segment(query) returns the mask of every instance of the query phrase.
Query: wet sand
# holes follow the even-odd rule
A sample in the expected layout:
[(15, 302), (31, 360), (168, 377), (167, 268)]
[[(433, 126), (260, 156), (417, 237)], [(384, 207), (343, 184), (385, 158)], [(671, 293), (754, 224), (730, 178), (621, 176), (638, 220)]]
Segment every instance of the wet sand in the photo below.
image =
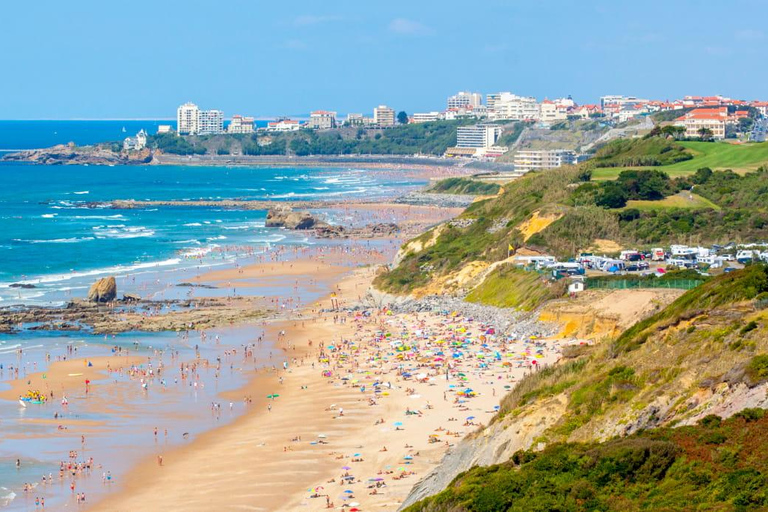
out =
[[(488, 422), (506, 389), (527, 372), (529, 367), (475, 371), (469, 366), (461, 379), (453, 372), (448, 383), (440, 370), (424, 369), (430, 376), (422, 381), (403, 381), (391, 364), (370, 365), (370, 375), (393, 385), (371, 404), (370, 397), (349, 381), (337, 378), (345, 372), (355, 375), (374, 359), (381, 346), (360, 346), (354, 361), (338, 360), (333, 366), (334, 378), (325, 378), (318, 362), (323, 360), (318, 348), (355, 338), (364, 339), (374, 331), (399, 322), (404, 325), (443, 326), (452, 320), (428, 314), (382, 316), (336, 323), (333, 312), (310, 314), (318, 308), (332, 306), (328, 297), (306, 311), (303, 319), (276, 325), (272, 328), (287, 331), (281, 346), (289, 360), (298, 359), (287, 371), (278, 370), (253, 381), (231, 396), (251, 394), (260, 398), (234, 423), (206, 433), (190, 445), (165, 454), (162, 468), (153, 460), (146, 460), (130, 474), (119, 493), (91, 507), (98, 511), (128, 511), (138, 508), (187, 511), (233, 510), (280, 511), (341, 509), (342, 504), (359, 503), (362, 510), (395, 510), (421, 476), (425, 475), (460, 438)], [(339, 282), (336, 299), (351, 304), (369, 285), (375, 269), (361, 269)], [(459, 401), (454, 389), (470, 385), (479, 394), (470, 400)], [(340, 484), (345, 474), (354, 476), (350, 483)], [(541, 362), (554, 362), (553, 350)], [(268, 400), (266, 394), (279, 393), (278, 399)]]
[(0, 399), (15, 401), (29, 390), (37, 390), (44, 394), (50, 399), (61, 400), (63, 396), (74, 392), (81, 393), (85, 392), (87, 380), (94, 384), (102, 380), (109, 379), (109, 372), (124, 370), (135, 364), (141, 364), (146, 361), (146, 357), (134, 356), (105, 356), (82, 359), (78, 358), (63, 361), (53, 361), (47, 370), (30, 374), (24, 377), (9, 381), (10, 389), (0, 391)]

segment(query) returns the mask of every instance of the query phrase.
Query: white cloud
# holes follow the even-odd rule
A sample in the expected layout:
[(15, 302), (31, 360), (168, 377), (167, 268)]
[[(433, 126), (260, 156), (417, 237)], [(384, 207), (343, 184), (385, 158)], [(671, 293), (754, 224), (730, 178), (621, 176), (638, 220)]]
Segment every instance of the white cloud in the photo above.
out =
[(430, 35), (434, 33), (433, 29), (417, 21), (403, 18), (392, 19), (387, 28), (392, 32), (407, 35)]
[(342, 16), (332, 15), (303, 15), (295, 18), (293, 22), (294, 26), (298, 27), (316, 25), (338, 21), (342, 20)]
[(759, 30), (749, 29), (745, 29), (743, 30), (737, 31), (735, 35), (736, 39), (746, 41), (756, 41), (761, 40), (765, 38), (765, 33)]

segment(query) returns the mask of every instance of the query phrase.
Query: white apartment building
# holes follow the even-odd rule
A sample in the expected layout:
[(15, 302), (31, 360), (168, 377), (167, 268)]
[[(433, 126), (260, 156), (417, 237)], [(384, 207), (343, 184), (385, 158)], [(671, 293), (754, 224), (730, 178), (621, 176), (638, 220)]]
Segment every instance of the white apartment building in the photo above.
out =
[(253, 117), (246, 117), (238, 115), (234, 115), (232, 118), (230, 123), (227, 128), (227, 133), (238, 134), (246, 134), (253, 133), (254, 129), (254, 121), (255, 121)]
[(336, 127), (336, 112), (320, 110), (311, 112), (308, 127), (312, 129), (321, 130), (331, 129)]
[(301, 128), (301, 124), (298, 120), (285, 119), (281, 119), (273, 122), (269, 122), (267, 126), (266, 131), (282, 132), (289, 131), (297, 131)]
[(177, 132), (181, 135), (192, 135), (217, 134), (224, 133), (223, 124), (224, 117), (222, 112), (218, 110), (212, 110), (206, 111), (200, 110), (198, 106), (192, 103), (186, 103), (177, 109)]
[[(492, 117), (496, 119), (501, 119), (518, 121), (539, 119), (539, 105), (534, 97), (525, 97), (516, 95), (509, 92), (501, 92), (495, 97), (491, 98), (489, 94), (489, 102), (493, 104), (493, 112)], [(489, 103), (488, 107), (490, 110), (491, 106)]]
[(208, 110), (204, 111), (200, 110), (198, 113), (197, 134), (201, 135), (220, 134), (224, 133), (224, 115), (222, 111), (218, 110)]
[(191, 134), (196, 134), (198, 131), (198, 116), (199, 110), (198, 106), (190, 102), (188, 102), (177, 108), (177, 131), (180, 135)]
[(396, 121), (396, 117), (394, 109), (392, 109), (385, 105), (380, 105), (374, 109), (373, 116), (374, 123), (380, 127), (390, 127), (394, 126)]
[(462, 91), (447, 98), (447, 109), (460, 109), (470, 107), (479, 107), (482, 103), (482, 94)]
[(551, 169), (559, 167), (563, 165), (568, 165), (576, 163), (577, 159), (575, 152), (570, 150), (518, 150), (514, 157), (515, 172), (527, 172), (537, 169)]
[(170, 125), (158, 125), (158, 129), (157, 133), (160, 134), (171, 133), (172, 131), (172, 126)]
[(500, 126), (492, 125), (480, 124), (475, 126), (461, 127), (457, 128), (457, 143), (456, 147), (461, 148), (489, 148), (494, 146), (501, 135), (503, 130)]
[(414, 113), (412, 116), (412, 123), (420, 123), (431, 122), (439, 120), (443, 117), (442, 113), (435, 111), (431, 112), (423, 113)]

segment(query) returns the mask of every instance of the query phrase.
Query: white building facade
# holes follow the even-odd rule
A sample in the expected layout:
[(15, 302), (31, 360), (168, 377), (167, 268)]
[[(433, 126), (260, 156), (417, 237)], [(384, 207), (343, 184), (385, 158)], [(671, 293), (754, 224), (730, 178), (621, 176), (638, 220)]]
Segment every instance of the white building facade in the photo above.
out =
[(456, 147), (461, 148), (489, 148), (494, 146), (501, 135), (503, 130), (500, 126), (492, 125), (485, 125), (481, 124), (476, 126), (460, 127), (457, 130), (457, 143)]
[(489, 117), (496, 119), (519, 121), (539, 119), (539, 106), (535, 97), (528, 97), (520, 96), (507, 92), (501, 92), (488, 101), (493, 104), (493, 110), (490, 112), (491, 104), (488, 105), (489, 111)]
[(202, 111), (202, 110), (198, 112), (198, 129), (197, 134), (201, 135), (220, 134), (224, 133), (224, 115), (222, 111), (218, 110), (212, 110)]
[(394, 109), (392, 109), (385, 105), (380, 105), (374, 109), (373, 115), (374, 123), (375, 124), (380, 127), (391, 127), (395, 125), (396, 119), (395, 113)]
[(576, 163), (577, 157), (574, 151), (568, 150), (520, 150), (515, 153), (514, 162), (516, 172), (527, 172), (537, 169), (551, 169), (559, 167), (563, 165), (568, 165)]
[(336, 112), (321, 110), (310, 112), (310, 117), (308, 127), (312, 129), (323, 130), (331, 129), (336, 127)]
[(238, 115), (232, 116), (232, 118), (230, 123), (227, 128), (227, 133), (238, 134), (246, 134), (253, 133), (254, 129), (254, 123), (255, 121), (253, 117), (246, 117)]
[(224, 119), (223, 111), (215, 110), (202, 111), (195, 103), (186, 103), (177, 109), (177, 132), (181, 135), (194, 135), (217, 134), (224, 133), (223, 123)]
[(482, 94), (463, 91), (447, 98), (447, 109), (460, 109), (470, 107), (479, 107), (482, 103)]
[(177, 110), (177, 131), (180, 135), (195, 134), (198, 132), (198, 117), (199, 109), (197, 105), (189, 102), (180, 106)]

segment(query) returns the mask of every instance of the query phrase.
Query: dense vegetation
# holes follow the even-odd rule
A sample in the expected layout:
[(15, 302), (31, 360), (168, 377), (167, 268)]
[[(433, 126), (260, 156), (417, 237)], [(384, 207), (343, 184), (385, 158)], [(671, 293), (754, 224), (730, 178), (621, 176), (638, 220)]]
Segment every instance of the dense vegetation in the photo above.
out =
[(206, 154), (206, 148), (200, 145), (196, 146), (192, 145), (186, 138), (170, 133), (159, 134), (148, 136), (148, 144), (152, 149), (156, 149), (166, 153), (181, 155)]
[(675, 323), (681, 320), (721, 306), (768, 296), (768, 266), (761, 264), (755, 264), (737, 272), (727, 273), (715, 279), (710, 280), (697, 288), (686, 293), (660, 312), (634, 325), (623, 333), (614, 343), (613, 352), (624, 352), (634, 350), (647, 341), (656, 325), (668, 321)]
[(490, 262), (498, 261), (507, 257), (509, 243), (518, 248), (523, 243), (523, 237), (516, 227), (532, 213), (548, 205), (552, 206), (564, 203), (570, 194), (569, 184), (579, 180), (581, 173), (577, 168), (568, 168), (555, 172), (533, 173), (510, 184), (503, 194), (495, 198), (472, 203), (459, 218), (464, 224), (450, 223), (427, 232), (416, 240), (425, 243), (433, 237), (435, 229), (440, 229), (436, 242), (420, 251), (408, 253), (397, 267), (377, 277), (377, 285), (393, 292), (405, 292), (429, 282), (433, 277), (442, 275), (456, 269), (466, 262), (480, 259)]
[[(435, 244), (421, 251), (406, 255), (399, 266), (378, 278), (377, 285), (393, 292), (403, 292), (428, 283), (431, 278), (454, 271), (471, 260), (498, 261), (507, 257), (507, 245), (527, 247), (564, 258), (574, 257), (579, 251), (591, 249), (596, 240), (611, 240), (628, 247), (645, 247), (674, 243), (722, 243), (763, 240), (768, 239), (768, 211), (754, 206), (768, 203), (768, 171), (763, 169), (741, 176), (732, 172), (701, 169), (689, 176), (672, 179), (659, 170), (623, 171), (616, 182), (589, 182), (589, 172), (575, 166), (552, 172), (532, 173), (508, 185), (500, 196), (471, 205), (460, 217), (470, 223), (467, 227), (444, 226)], [(712, 203), (715, 207), (618, 209), (633, 199), (655, 200), (690, 189)], [(535, 211), (561, 214), (559, 219), (523, 242), (523, 236), (517, 227)], [(433, 236), (430, 232), (422, 236), (425, 241)]]
[(447, 178), (439, 181), (427, 189), (427, 192), (432, 193), (454, 194), (473, 195), (494, 195), (498, 193), (501, 187), (497, 184), (466, 178), (454, 177), (456, 178)]
[(451, 512), (558, 511), (562, 512), (666, 510), (764, 511), (768, 505), (768, 444), (764, 441), (768, 431), (768, 420), (763, 409), (748, 409), (725, 421), (716, 416), (707, 416), (695, 426), (673, 429), (663, 428), (601, 443), (562, 443), (550, 445), (541, 452), (519, 451), (508, 463), (487, 467), (476, 467), (456, 478), (446, 490), (409, 507), (406, 512)]
[(384, 155), (410, 155), (417, 154), (442, 155), (447, 148), (455, 145), (457, 127), (472, 124), (476, 120), (457, 120), (401, 125), (386, 129), (347, 128), (325, 131), (318, 131), (306, 129), (293, 132), (258, 132), (250, 135), (232, 134), (180, 137), (173, 134), (158, 134), (150, 138), (150, 146), (167, 153), (183, 155), (194, 154), (232, 154), (238, 152), (245, 155), (286, 155), (290, 156), (357, 155), (369, 154)]
[(623, 139), (612, 142), (598, 150), (591, 162), (596, 167), (625, 167), (648, 166), (664, 166), (692, 159), (693, 155), (682, 146), (675, 142), (663, 137), (648, 137), (635, 139)]
[[(606, 240), (627, 248), (639, 248), (676, 243), (721, 244), (768, 240), (768, 211), (755, 205), (768, 204), (768, 170), (764, 167), (742, 175), (729, 171), (713, 171), (707, 167), (673, 178), (660, 169), (625, 169), (618, 171), (615, 181), (591, 181), (595, 172), (594, 161), (579, 166), (562, 168), (555, 171), (531, 173), (506, 185), (500, 196), (471, 205), (460, 217), (460, 222), (441, 227), (434, 244), (405, 255), (398, 267), (378, 277), (376, 285), (395, 293), (407, 292), (424, 285), (434, 278), (451, 273), (471, 261), (495, 262), (506, 258), (508, 245), (528, 248), (567, 259), (585, 250), (600, 250), (597, 241)], [(618, 162), (641, 156), (639, 151), (646, 150), (662, 154), (679, 152), (675, 142), (656, 137), (618, 141), (601, 150), (602, 157)], [(520, 230), (522, 223), (536, 213), (557, 215), (557, 220), (525, 238)], [(434, 238), (432, 231), (422, 236), (422, 242)], [(634, 208), (630, 201), (641, 201)], [(673, 147), (668, 151), (660, 151), (664, 147)]]
[[(734, 144), (723, 142), (714, 143), (691, 141), (684, 141), (678, 142), (668, 141), (686, 149), (694, 158), (675, 163), (665, 164), (659, 169), (674, 177), (692, 174), (698, 169), (706, 167), (715, 170), (722, 170), (731, 169), (738, 172), (746, 172), (753, 171), (764, 165), (768, 164), (768, 142), (757, 143)], [(593, 167), (593, 179), (614, 179), (622, 169), (622, 167)]]

